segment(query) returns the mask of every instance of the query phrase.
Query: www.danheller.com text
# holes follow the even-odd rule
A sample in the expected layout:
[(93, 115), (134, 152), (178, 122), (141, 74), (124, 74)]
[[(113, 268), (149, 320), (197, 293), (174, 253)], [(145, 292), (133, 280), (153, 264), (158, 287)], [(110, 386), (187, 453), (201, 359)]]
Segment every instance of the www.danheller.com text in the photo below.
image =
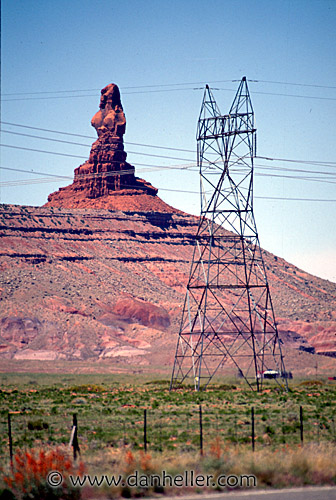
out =
[[(257, 487), (257, 478), (253, 475), (243, 474), (239, 476), (233, 474), (229, 475), (219, 474), (220, 475), (206, 474), (199, 474), (191, 470), (176, 475), (172, 475), (163, 470), (161, 474), (144, 474), (137, 471), (125, 477), (122, 475), (111, 475), (107, 474), (97, 475), (68, 475), (69, 485), (73, 487), (85, 487), (83, 486), (99, 487), (104, 485), (111, 487), (128, 487), (132, 488), (137, 487), (143, 488), (156, 487), (211, 487), (209, 488), (222, 487), (236, 488), (243, 487)], [(51, 471), (47, 477), (48, 484), (53, 487), (58, 487), (65, 481), (61, 473), (57, 471)]]

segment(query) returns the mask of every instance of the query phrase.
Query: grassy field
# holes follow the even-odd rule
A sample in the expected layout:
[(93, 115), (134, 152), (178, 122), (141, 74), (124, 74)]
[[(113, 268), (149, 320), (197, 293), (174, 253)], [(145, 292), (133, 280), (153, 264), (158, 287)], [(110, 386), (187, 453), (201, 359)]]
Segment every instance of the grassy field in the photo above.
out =
[[(0, 453), (4, 470), (8, 465), (8, 451), (7, 416), (11, 411), (13, 450), (61, 446), (69, 443), (73, 414), (78, 414), (78, 437), (82, 460), (95, 471), (100, 470), (110, 460), (121, 467), (126, 453), (133, 453), (135, 464), (144, 449), (144, 409), (147, 417), (146, 437), (147, 449), (156, 470), (160, 463), (174, 464), (175, 469), (190, 466), (196, 467), (200, 459), (200, 419), (199, 408), (202, 404), (203, 450), (204, 468), (219, 467), (219, 463), (230, 463), (233, 470), (242, 470), (237, 465), (250, 463), (248, 472), (255, 471), (262, 484), (268, 482), (262, 479), (262, 471), (271, 460), (273, 473), (281, 453), (290, 454), (291, 460), (282, 458), (288, 465), (299, 452), (308, 461), (308, 449), (312, 450), (312, 465), (319, 455), (329, 460), (327, 479), (322, 474), (309, 475), (308, 483), (317, 484), (336, 481), (335, 458), (335, 445), (336, 439), (335, 422), (336, 382), (324, 380), (295, 381), (286, 392), (272, 382), (266, 382), (261, 393), (252, 392), (241, 380), (227, 379), (220, 385), (213, 385), (206, 392), (195, 393), (190, 387), (169, 392), (169, 380), (155, 380), (149, 376), (135, 379), (125, 375), (82, 375), (0, 374), (1, 387), (0, 398), (1, 421), (0, 426)], [(251, 410), (253, 406), (255, 417), (255, 451), (252, 455), (252, 439)], [(300, 405), (303, 409), (303, 449), (300, 434)], [(258, 457), (259, 466), (251, 465), (251, 456)], [(307, 463), (300, 473), (301, 483), (308, 467)], [(283, 485), (283, 478), (275, 485)]]
[(147, 441), (149, 450), (163, 451), (177, 448), (181, 451), (191, 451), (199, 449), (199, 405), (202, 405), (204, 449), (210, 446), (214, 440), (220, 439), (227, 444), (251, 444), (251, 407), (254, 407), (256, 446), (300, 443), (300, 430), (299, 407), (303, 407), (304, 442), (336, 441), (335, 418), (336, 382), (315, 380), (292, 384), (289, 393), (284, 392), (272, 382), (266, 383), (262, 393), (252, 392), (243, 382), (230, 380), (225, 384), (212, 386), (205, 392), (196, 393), (190, 388), (169, 392), (169, 382), (165, 380), (140, 379), (130, 382), (129, 377), (114, 375), (57, 375), (1, 374), (0, 378), (2, 389), (0, 393), (1, 429), (1, 456), (5, 456), (8, 447), (7, 428), (7, 412), (12, 412), (13, 447), (30, 447), (39, 444), (60, 444), (69, 442), (73, 413), (77, 413), (79, 438), (82, 450), (86, 453), (107, 447), (118, 447), (126, 445), (133, 449), (144, 448), (144, 410), (147, 410)]

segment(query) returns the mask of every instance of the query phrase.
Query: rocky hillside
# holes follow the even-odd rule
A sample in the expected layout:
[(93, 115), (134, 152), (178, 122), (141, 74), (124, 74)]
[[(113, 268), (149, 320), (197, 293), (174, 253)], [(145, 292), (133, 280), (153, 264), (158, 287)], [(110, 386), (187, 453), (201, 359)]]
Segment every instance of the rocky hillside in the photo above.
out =
[[(90, 122), (98, 134), (86, 162), (75, 169), (73, 183), (48, 196), (48, 204), (41, 208), (2, 205), (0, 209), (0, 267), (1, 271), (0, 294), (0, 356), (4, 370), (27, 369), (70, 370), (114, 370), (144, 367), (155, 370), (171, 369), (175, 351), (181, 313), (189, 272), (198, 220), (167, 205), (157, 195), (157, 189), (144, 180), (135, 177), (135, 168), (126, 161), (123, 139), (127, 123), (116, 84), (110, 84), (102, 89), (99, 109)], [(336, 285), (312, 276), (265, 251), (264, 256), (280, 331), (288, 361), (285, 366), (289, 370), (310, 372), (319, 366), (323, 373), (329, 373), (336, 364)]]
[[(3, 370), (32, 369), (64, 370), (64, 362), (69, 370), (117, 370), (130, 365), (134, 369), (169, 369), (173, 361), (181, 312), (193, 249), (193, 239), (197, 226), (197, 218), (183, 213), (73, 209), (3, 205), (0, 208), (0, 263), (1, 273), (0, 352)], [(314, 373), (317, 368), (323, 373), (332, 375), (336, 364), (336, 285), (308, 274), (274, 255), (263, 251), (280, 333), (285, 346), (286, 367), (296, 372)]]

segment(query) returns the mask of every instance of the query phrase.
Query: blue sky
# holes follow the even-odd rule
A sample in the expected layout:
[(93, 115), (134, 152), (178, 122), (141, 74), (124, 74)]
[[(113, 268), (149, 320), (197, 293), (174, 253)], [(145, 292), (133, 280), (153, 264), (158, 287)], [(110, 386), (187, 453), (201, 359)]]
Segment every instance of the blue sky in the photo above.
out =
[[(122, 1), (2, 0), (2, 62), (1, 73), (2, 98), (1, 121), (95, 137), (90, 121), (99, 104), (99, 89), (112, 82), (119, 84), (127, 121), (126, 142), (191, 150), (196, 151), (195, 133), (205, 82), (211, 86), (220, 109), (224, 114), (230, 108), (239, 80), (246, 75), (251, 93), (258, 133), (258, 156), (313, 161), (319, 164), (256, 160), (255, 193), (255, 216), (262, 246), (311, 273), (336, 281), (336, 260), (335, 201), (296, 201), (283, 198), (336, 200), (336, 150), (334, 117), (336, 109), (336, 83), (335, 42), (336, 2), (332, 0), (233, 1), (223, 0), (126, 0)], [(93, 139), (62, 135), (2, 124), (2, 144), (74, 155), (80, 158), (1, 147), (1, 163), (2, 167), (69, 176), (87, 158)], [(148, 180), (159, 189), (159, 194), (167, 203), (191, 213), (199, 213), (199, 183), (197, 171), (166, 170), (146, 171), (152, 167), (190, 164), (196, 161), (196, 153), (125, 144), (129, 162), (136, 167), (137, 175)], [(23, 180), (39, 179), (38, 175), (1, 169), (1, 203), (43, 205), (48, 194), (69, 182), (61, 181), (20, 184)], [(11, 134), (4, 130), (79, 143), (83, 146)], [(268, 177), (264, 173), (276, 173), (282, 177)], [(304, 171), (300, 172), (284, 171), (284, 167)], [(265, 200), (261, 196), (270, 196), (281, 199)], [(173, 190), (196, 191), (189, 194)], [(161, 159), (147, 154), (167, 156)]]

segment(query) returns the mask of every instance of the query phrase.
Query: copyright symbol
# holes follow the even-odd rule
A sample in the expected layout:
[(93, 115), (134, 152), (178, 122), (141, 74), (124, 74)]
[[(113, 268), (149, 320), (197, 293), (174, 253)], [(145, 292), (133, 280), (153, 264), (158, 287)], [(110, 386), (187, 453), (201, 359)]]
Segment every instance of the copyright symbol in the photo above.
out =
[(49, 486), (53, 487), (57, 487), (61, 485), (63, 481), (63, 477), (61, 473), (57, 471), (52, 471), (50, 472), (49, 472), (46, 479)]

